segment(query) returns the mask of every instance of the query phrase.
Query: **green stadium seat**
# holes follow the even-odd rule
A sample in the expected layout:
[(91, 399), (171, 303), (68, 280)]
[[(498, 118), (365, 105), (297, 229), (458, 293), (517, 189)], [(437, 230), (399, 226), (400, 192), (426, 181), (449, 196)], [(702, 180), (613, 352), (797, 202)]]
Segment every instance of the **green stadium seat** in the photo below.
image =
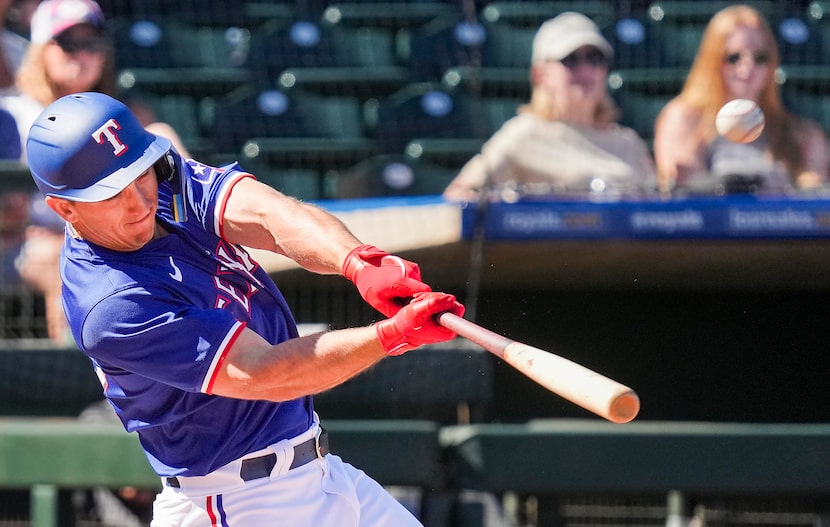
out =
[[(648, 18), (656, 22), (670, 22), (677, 23), (706, 24), (717, 11), (736, 4), (729, 0), (665, 0), (651, 3), (647, 9)], [(764, 0), (748, 0), (740, 3), (752, 6), (768, 17), (773, 15), (779, 11), (780, 3)]]
[(658, 114), (669, 100), (680, 92), (687, 73), (686, 68), (646, 68), (644, 69), (618, 70), (610, 72), (608, 79), (609, 92), (619, 106), (622, 113), (621, 123), (632, 128), (638, 132), (643, 139), (650, 143), (654, 135), (654, 123)]
[(786, 65), (782, 67), (780, 77), (782, 81), (781, 93), (786, 107), (795, 114), (812, 119), (821, 124), (826, 132), (830, 135), (830, 73), (824, 65)]
[(362, 101), (384, 97), (393, 93), (406, 85), (408, 78), (406, 69), (399, 66), (381, 66), (369, 68), (357, 66), (353, 67), (294, 67), (286, 69), (279, 75), (278, 82), (281, 88), (288, 90), (297, 89), (322, 95), (332, 95), (356, 97)]
[(3, 192), (22, 191), (32, 191), (36, 189), (35, 185), (28, 167), (16, 160), (0, 160), (0, 186)]
[(532, 43), (537, 31), (537, 27), (524, 27), (501, 22), (484, 23), (487, 34), (487, 38), (482, 47), (481, 64), (483, 68), (522, 68), (528, 70), (531, 63)]
[(460, 66), (482, 67), (483, 51), (487, 36), (487, 30), (484, 25), (475, 20), (467, 20), (457, 15), (436, 18), (413, 31), (402, 31), (399, 35), (398, 46), (399, 54), (409, 68), (410, 76), (413, 81), (438, 81), (447, 69)]
[(238, 155), (243, 167), (255, 163), (260, 167), (272, 169), (312, 169), (324, 174), (327, 170), (349, 166), (373, 154), (376, 150), (374, 142), (365, 136), (360, 101), (352, 97), (327, 97), (295, 90), (286, 91), (252, 84), (218, 100), (216, 104), (211, 136), (215, 151)]
[(365, 137), (360, 102), (352, 97), (326, 97), (302, 92), (298, 90), (284, 91), (266, 86), (252, 85), (243, 88), (217, 101), (213, 126), (215, 145), (219, 151), (237, 151), (250, 139), (255, 137), (315, 139), (357, 141)]
[(808, 7), (800, 11), (791, 10), (779, 13), (770, 20), (777, 37), (781, 65), (824, 65), (830, 49), (830, 2), (822, 1), (812, 1)]
[[(482, 140), (490, 136), (501, 124), (492, 122), (492, 114), (487, 111), (482, 98), (459, 91), (450, 91), (436, 83), (413, 83), (381, 101), (378, 106), (375, 132), (381, 151), (388, 153), (401, 153), (411, 140), (423, 138), (441, 140), (473, 139)], [(504, 109), (504, 103), (498, 106)]]
[(196, 98), (188, 95), (170, 94), (161, 95), (150, 92), (141, 93), (133, 92), (129, 96), (128, 102), (134, 101), (146, 106), (153, 111), (157, 119), (166, 123), (173, 127), (186, 146), (195, 152), (205, 150), (207, 145), (205, 145), (206, 138), (202, 131), (200, 119), (201, 112), (200, 108), (201, 102)]
[(525, 101), (529, 100), (531, 88), (528, 68), (520, 67), (514, 68), (500, 67), (481, 68), (466, 66), (462, 66), (448, 69), (444, 74), (441, 81), (448, 89), (454, 90), (458, 89), (485, 97), (507, 97)]
[(416, 28), (436, 18), (457, 13), (455, 6), (450, 3), (439, 1), (392, 2), (384, 1), (360, 2), (338, 1), (332, 3), (326, 7), (321, 16), (324, 23), (335, 25), (345, 25), (355, 27), (381, 27), (393, 29), (410, 28)]
[(299, 19), (286, 23), (273, 23), (265, 24), (255, 32), (252, 38), (249, 66), (260, 79), (275, 79), (287, 68), (364, 68), (366, 75), (371, 75), (372, 69), (398, 65), (394, 33), (389, 29), (378, 27), (356, 27), (322, 24), (314, 20)]
[(346, 199), (370, 197), (439, 195), (458, 172), (449, 168), (424, 162), (401, 155), (381, 155), (373, 157), (334, 175), (332, 197), (336, 199)]
[(164, 93), (184, 93), (192, 95), (212, 95), (223, 94), (251, 80), (247, 65), (251, 34), (247, 29), (238, 27), (202, 27), (186, 24), (176, 20), (146, 19), (113, 21), (112, 29), (119, 83), (124, 90), (136, 88)]
[(552, 1), (524, 1), (520, 2), (502, 1), (488, 2), (481, 11), (481, 20), (488, 23), (506, 23), (511, 25), (533, 29), (537, 29), (545, 21), (567, 11), (574, 11), (582, 13), (595, 21), (599, 27), (605, 27), (613, 23), (616, 19), (616, 5), (612, 2), (601, 0), (556, 0)]

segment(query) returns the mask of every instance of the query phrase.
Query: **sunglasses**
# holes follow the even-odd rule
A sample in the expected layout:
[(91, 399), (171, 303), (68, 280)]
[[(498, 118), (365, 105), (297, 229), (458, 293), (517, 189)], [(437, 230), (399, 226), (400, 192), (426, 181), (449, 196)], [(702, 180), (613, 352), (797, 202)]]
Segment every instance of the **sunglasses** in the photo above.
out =
[(750, 56), (756, 65), (764, 65), (770, 62), (770, 54), (763, 51), (756, 52), (751, 54), (747, 51), (742, 52), (738, 52), (727, 54), (724, 59), (727, 64), (732, 65), (739, 63), (743, 56), (746, 55)]
[(559, 61), (560, 63), (569, 69), (573, 69), (581, 65), (586, 64), (595, 67), (606, 67), (610, 64), (608, 58), (600, 51), (596, 49), (592, 49), (584, 52), (575, 52), (568, 55)]
[(66, 53), (71, 54), (83, 51), (94, 53), (103, 52), (107, 46), (107, 39), (101, 36), (84, 39), (70, 38), (59, 35), (55, 40), (55, 43)]

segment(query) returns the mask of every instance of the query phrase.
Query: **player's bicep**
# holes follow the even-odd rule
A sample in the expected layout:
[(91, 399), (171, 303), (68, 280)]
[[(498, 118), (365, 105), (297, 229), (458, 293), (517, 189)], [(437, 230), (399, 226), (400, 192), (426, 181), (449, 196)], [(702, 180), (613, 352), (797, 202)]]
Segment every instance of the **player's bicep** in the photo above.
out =
[(235, 183), (224, 205), (224, 209), (221, 213), (221, 236), (229, 242), (255, 248), (273, 251), (277, 251), (278, 247), (273, 235), (269, 230), (268, 217), (285, 204), (291, 199), (275, 189), (252, 178), (245, 178)]

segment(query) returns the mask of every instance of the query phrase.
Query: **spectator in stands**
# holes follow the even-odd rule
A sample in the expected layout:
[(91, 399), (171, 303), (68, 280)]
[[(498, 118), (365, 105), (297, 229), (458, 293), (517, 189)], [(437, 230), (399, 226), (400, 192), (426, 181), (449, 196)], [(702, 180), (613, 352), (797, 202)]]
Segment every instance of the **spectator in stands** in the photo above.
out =
[(29, 43), (27, 37), (32, 13), (38, 4), (40, 0), (0, 0), (0, 18), (3, 22), (3, 26), (0, 30), (0, 95), (10, 94), (14, 92), (14, 83), (15, 75), (20, 66)]
[[(17, 275), (14, 270), (13, 259), (22, 241), (22, 230), (25, 225), (26, 211), (26, 199), (17, 192), (4, 192), (4, 189), (0, 188), (0, 284), (12, 284), (17, 282)], [(18, 160), (20, 156), (20, 142), (16, 125), (13, 116), (4, 110), (0, 109), (0, 160)]]
[[(4, 97), (1, 104), (15, 117), (22, 145), (25, 145), (30, 126), (45, 107), (64, 95), (78, 92), (95, 91), (114, 96), (116, 92), (114, 56), (111, 42), (107, 35), (104, 16), (98, 4), (92, 0), (43, 0), (31, 18), (31, 44), (16, 78), (17, 95)], [(32, 217), (34, 223), (26, 230), (24, 244), (16, 260), (16, 266), (22, 279), (45, 297), (47, 322), (49, 337), (61, 345), (71, 343), (60, 301), (60, 278), (57, 272), (59, 250), (63, 240), (63, 222), (49, 209), (43, 210), (42, 197), (39, 193), (32, 197), (31, 211), (41, 211)], [(128, 103), (150, 132), (167, 137), (184, 158), (191, 157), (177, 134), (168, 124), (155, 121), (155, 114), (137, 100), (132, 100)], [(26, 162), (24, 150), (20, 158)]]
[[(763, 15), (748, 5), (734, 5), (726, 8), (715, 14), (706, 27), (697, 55), (680, 94), (668, 103), (656, 120), (654, 150), (661, 192), (668, 193), (686, 188), (715, 185), (727, 191), (739, 192), (754, 191), (780, 193), (817, 187), (827, 180), (830, 155), (825, 133), (817, 123), (791, 114), (784, 108), (775, 79), (775, 73), (779, 60), (775, 37)], [(737, 98), (751, 99), (758, 103), (765, 115), (766, 125), (761, 138), (749, 144), (733, 143), (717, 135), (714, 123), (717, 112), (726, 102)]]
[(591, 19), (579, 13), (566, 12), (542, 24), (533, 40), (530, 75), (532, 90), (530, 102), (521, 107), (517, 116), (510, 119), (488, 140), (479, 154), (472, 158), (444, 191), (444, 196), (451, 200), (473, 200), (485, 188), (498, 190), (504, 198), (521, 194), (573, 193), (578, 195), (635, 196), (655, 193), (656, 183), (654, 164), (646, 144), (635, 131), (617, 123), (618, 111), (607, 91), (606, 82), (614, 50)]
[(21, 147), (19, 135), (14, 117), (6, 110), (0, 109), (0, 159), (9, 160), (19, 160), (21, 153)]
[(39, 114), (48, 104), (67, 94), (86, 91), (97, 91), (115, 96), (115, 80), (113, 50), (106, 34), (104, 17), (98, 5), (91, 0), (46, 0), (39, 5), (32, 18), (31, 27), (31, 43), (16, 76), (15, 83), (19, 94), (3, 98), (3, 105), (16, 119), (25, 154), (25, 144), (29, 128)]

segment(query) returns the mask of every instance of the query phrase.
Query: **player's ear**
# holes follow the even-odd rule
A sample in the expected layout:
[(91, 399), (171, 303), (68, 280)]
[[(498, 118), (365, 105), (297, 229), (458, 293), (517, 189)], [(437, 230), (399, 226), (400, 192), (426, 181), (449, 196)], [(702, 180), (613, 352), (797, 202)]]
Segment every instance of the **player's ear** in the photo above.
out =
[(48, 206), (65, 221), (72, 223), (77, 219), (75, 211), (71, 201), (65, 199), (52, 196), (45, 196), (45, 204)]

